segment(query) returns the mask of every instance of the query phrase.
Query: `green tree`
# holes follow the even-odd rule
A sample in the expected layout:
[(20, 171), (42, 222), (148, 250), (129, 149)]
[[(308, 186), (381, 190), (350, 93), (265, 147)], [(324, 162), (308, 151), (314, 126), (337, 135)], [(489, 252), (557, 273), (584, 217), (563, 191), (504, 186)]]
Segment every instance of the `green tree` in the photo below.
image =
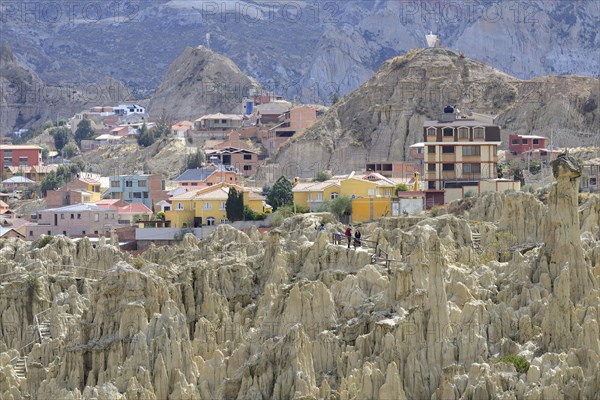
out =
[(78, 146), (80, 146), (82, 140), (90, 139), (94, 137), (95, 133), (91, 126), (91, 121), (86, 119), (82, 119), (79, 123), (75, 132), (75, 140)]
[(334, 199), (329, 202), (329, 211), (338, 217), (341, 217), (345, 215), (350, 215), (352, 211), (352, 200), (350, 196), (342, 195)]
[(67, 158), (68, 159), (73, 157), (78, 154), (79, 150), (79, 149), (75, 143), (71, 142), (68, 142), (62, 149), (62, 154), (63, 158)]
[(48, 190), (56, 190), (64, 185), (64, 180), (62, 175), (60, 175), (53, 171), (49, 172), (42, 180), (40, 189), (45, 196)]
[(45, 121), (41, 127), (42, 132), (43, 131), (47, 129), (52, 128), (54, 125), (52, 120), (47, 120), (46, 123)]
[(228, 193), (228, 197), (226, 203), (226, 212), (228, 220), (232, 222), (238, 221), (244, 218), (243, 192), (238, 192), (235, 188), (231, 187)]
[(397, 195), (399, 193), (397, 192), (402, 192), (410, 190), (409, 189), (409, 188), (406, 184), (400, 183), (395, 187), (395, 191)]
[(199, 168), (204, 164), (205, 160), (205, 154), (200, 147), (197, 147), (195, 154), (189, 155), (187, 157), (186, 164), (186, 168), (189, 169)]
[(280, 207), (285, 205), (289, 205), (293, 204), (293, 200), (292, 183), (285, 176), (281, 176), (275, 183), (269, 192), (267, 199), (268, 203), (276, 210)]
[(156, 136), (154, 128), (150, 129), (148, 129), (146, 124), (144, 122), (141, 128), (140, 127), (139, 134), (137, 140), (139, 146), (143, 147), (147, 147), (153, 144), (156, 140), (157, 136)]
[(50, 150), (48, 146), (45, 143), (40, 146), (42, 150), (41, 151), (42, 159), (44, 162), (47, 161), (49, 154)]
[(50, 135), (53, 137), (55, 146), (58, 152), (59, 151), (60, 152), (65, 145), (69, 142), (70, 138), (69, 131), (67, 128), (63, 127), (57, 127), (59, 128), (54, 128), (50, 131)]
[(334, 92), (331, 97), (331, 101), (332, 105), (334, 105), (339, 102), (340, 98), (339, 94), (336, 92)]
[(328, 180), (331, 179), (332, 175), (330, 171), (324, 170), (326, 171), (322, 171), (318, 172), (314, 180), (318, 182), (323, 182)]

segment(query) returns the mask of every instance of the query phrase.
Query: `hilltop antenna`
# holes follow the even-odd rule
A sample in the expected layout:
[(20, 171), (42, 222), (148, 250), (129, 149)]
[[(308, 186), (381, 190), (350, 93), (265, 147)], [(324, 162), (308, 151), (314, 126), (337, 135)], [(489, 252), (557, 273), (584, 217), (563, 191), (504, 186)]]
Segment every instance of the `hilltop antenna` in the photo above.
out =
[(210, 42), (211, 36), (210, 32), (206, 34), (206, 45), (207, 49), (210, 49)]

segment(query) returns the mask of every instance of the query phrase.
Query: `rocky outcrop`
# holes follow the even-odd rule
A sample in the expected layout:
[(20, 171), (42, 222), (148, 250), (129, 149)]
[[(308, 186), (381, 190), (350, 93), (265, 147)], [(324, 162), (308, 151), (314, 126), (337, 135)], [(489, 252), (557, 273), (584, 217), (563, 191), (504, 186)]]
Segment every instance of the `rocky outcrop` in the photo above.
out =
[(218, 113), (230, 113), (241, 114), (242, 100), (254, 92), (259, 86), (255, 80), (247, 76), (235, 65), (233, 61), (202, 46), (194, 48), (186, 48), (183, 52), (171, 65), (162, 82), (153, 95), (150, 104), (150, 112), (156, 115), (164, 113), (176, 120), (194, 120), (205, 114)]
[[(187, 234), (179, 245), (152, 248), (135, 258), (104, 242), (94, 248), (86, 239), (75, 244), (61, 236), (31, 244), (12, 239), (0, 241), (1, 273), (19, 272), (15, 278), (2, 277), (0, 303), (0, 398), (174, 398), (263, 399), (278, 398), (403, 399), (516, 398), (593, 398), (599, 388), (600, 350), (600, 312), (598, 280), (600, 273), (600, 242), (593, 233), (579, 228), (576, 183), (560, 177), (550, 193), (548, 210), (529, 194), (489, 194), (478, 198), (466, 219), (447, 214), (434, 218), (388, 218), (363, 229), (365, 234), (390, 261), (371, 256), (376, 251), (367, 244), (355, 250), (334, 244), (330, 235), (342, 227), (328, 222), (325, 233), (315, 228), (330, 215), (310, 214), (288, 218), (281, 227), (264, 234), (254, 229), (244, 233), (224, 224), (203, 240)], [(528, 241), (534, 232), (543, 243), (520, 249), (500, 248), (489, 251), (503, 237), (496, 234), (508, 230), (517, 244)], [(520, 216), (529, 207), (540, 228), (535, 233), (528, 223), (509, 222), (504, 213)], [(498, 356), (522, 356), (531, 364), (527, 371), (498, 360)], [(471, 237), (474, 230), (481, 232), (481, 246), (475, 246)], [(70, 264), (86, 267), (75, 270), (63, 267)]]
[[(584, 105), (600, 103), (599, 79), (569, 76), (536, 78), (530, 81), (520, 80), (479, 62), (472, 60), (457, 52), (444, 48), (429, 48), (410, 51), (405, 55), (388, 60), (375, 75), (335, 105), (316, 123), (282, 146), (274, 159), (282, 165), (306, 177), (314, 175), (315, 171), (331, 170), (335, 173), (347, 173), (350, 169), (362, 170), (366, 161), (394, 160), (398, 161), (407, 159), (412, 144), (423, 141), (423, 121), (438, 117), (443, 107), (449, 104), (458, 105), (460, 109), (498, 115), (497, 121), (503, 128), (503, 133), (510, 131), (538, 132), (544, 134), (553, 129), (555, 141), (559, 136), (562, 145), (593, 144), (600, 114), (598, 108)], [(507, 142), (507, 136), (503, 136), (503, 143)]]

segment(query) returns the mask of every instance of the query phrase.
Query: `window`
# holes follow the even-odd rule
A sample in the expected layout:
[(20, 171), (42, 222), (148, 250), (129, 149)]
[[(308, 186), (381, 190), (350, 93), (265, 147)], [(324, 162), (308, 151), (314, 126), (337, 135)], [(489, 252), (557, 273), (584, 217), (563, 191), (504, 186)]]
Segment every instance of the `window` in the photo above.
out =
[(29, 232), (29, 236), (33, 236), (33, 231), (30, 230)]
[(227, 120), (225, 119), (221, 119), (221, 123), (224, 124), (228, 123), (227, 122)]
[(332, 192), (330, 196), (330, 200), (331, 198), (332, 200), (337, 198), (339, 195), (339, 193), (337, 192)]
[(19, 157), (19, 165), (22, 166), (27, 166), (28, 164), (28, 157)]
[(475, 127), (474, 130), (474, 139), (484, 139), (484, 128), (482, 127)]
[(452, 137), (454, 136), (454, 132), (453, 128), (444, 128), (443, 131), (443, 136), (446, 137)]
[(539, 140), (537, 139), (533, 139), (533, 143), (534, 145), (538, 145), (539, 144)]
[(454, 153), (454, 146), (442, 146), (442, 153)]
[(434, 190), (436, 189), (436, 185), (435, 181), (428, 181), (428, 189), (430, 190)]
[(116, 188), (120, 187), (120, 182), (118, 181), (111, 181), (111, 187)]
[(595, 177), (591, 177), (589, 180), (589, 185), (592, 186), (596, 186), (597, 184), (597, 178)]
[(524, 144), (528, 144), (528, 139), (523, 139), (522, 142)]
[(389, 197), (391, 197), (392, 193), (392, 189), (385, 189), (384, 192), (384, 196)]
[(220, 222), (222, 223), (220, 224), (225, 224), (229, 222), (230, 221), (226, 218), (222, 218)]
[(133, 198), (137, 199), (141, 199), (142, 197), (142, 193), (140, 192), (134, 192), (133, 194)]
[(209, 217), (208, 219), (207, 217), (207, 226), (214, 226), (215, 224), (215, 219), (213, 217)]
[(375, 189), (368, 189), (368, 196), (375, 196)]
[(90, 202), (90, 197), (88, 196), (84, 196), (83, 198), (84, 202)]
[(176, 210), (184, 210), (184, 208), (183, 203), (176, 203)]
[(319, 201), (323, 201), (323, 194), (321, 193), (317, 193), (316, 196), (316, 201), (321, 202)]
[(463, 173), (468, 174), (480, 173), (481, 171), (481, 165), (477, 163), (470, 163), (466, 164), (463, 164)]
[(208, 202), (204, 202), (204, 209), (207, 210), (212, 210), (212, 203)]
[(444, 163), (443, 166), (443, 171), (454, 171), (454, 164)]
[(250, 165), (244, 165), (243, 169), (244, 171), (248, 171), (252, 170), (252, 166)]
[(250, 154), (244, 154), (244, 155), (243, 159), (246, 160), (250, 160), (252, 159), (252, 155)]
[(147, 181), (145, 180), (142, 180), (138, 181), (138, 187), (147, 187)]
[(436, 164), (430, 163), (432, 164), (428, 164), (428, 171), (435, 171), (436, 169)]
[(61, 214), (60, 218), (63, 219), (64, 219), (64, 214)]
[(84, 229), (82, 232), (82, 235), (85, 235), (86, 233), (86, 232)]
[(77, 214), (77, 219), (81, 219), (81, 214)]
[(427, 129), (427, 136), (436, 136), (436, 128), (431, 127)]
[(435, 146), (427, 146), (428, 152), (430, 154), (435, 154), (436, 150)]
[(95, 229), (94, 234), (96, 234), (97, 236), (98, 232), (97, 229), (96, 231)]
[(307, 201), (310, 202), (312, 201), (312, 193), (309, 193), (307, 197)]
[(518, 144), (518, 139), (512, 139), (511, 142), (511, 144), (516, 145)]
[(63, 235), (67, 236), (65, 235), (67, 235), (67, 231), (63, 231), (63, 233), (62, 231)]
[(51, 235), (51, 231), (47, 231), (47, 235), (51, 236), (49, 235)]
[(97, 222), (99, 221), (99, 215), (97, 212), (94, 216), (94, 221)]
[(115, 215), (113, 212), (111, 215), (111, 219), (115, 219)]
[(468, 139), (469, 137), (469, 129), (465, 127), (462, 127), (458, 129), (459, 137), (459, 139)]
[(38, 217), (39, 220), (41, 220), (43, 216), (43, 214), (39, 214)]
[(72, 214), (70, 215), (71, 219), (74, 219), (74, 214)]
[(191, 204), (191, 209), (194, 210), (196, 209), (196, 203), (192, 201)]
[(462, 155), (465, 156), (480, 156), (481, 154), (481, 150), (480, 146), (463, 146), (462, 149)]
[(125, 186), (128, 187), (133, 187), (133, 181), (129, 180), (128, 180), (126, 181), (125, 182)]
[(220, 202), (220, 206), (219, 209), (222, 210), (226, 210), (226, 202)]
[(147, 192), (143, 192), (143, 198), (146, 199), (149, 197), (149, 193)]

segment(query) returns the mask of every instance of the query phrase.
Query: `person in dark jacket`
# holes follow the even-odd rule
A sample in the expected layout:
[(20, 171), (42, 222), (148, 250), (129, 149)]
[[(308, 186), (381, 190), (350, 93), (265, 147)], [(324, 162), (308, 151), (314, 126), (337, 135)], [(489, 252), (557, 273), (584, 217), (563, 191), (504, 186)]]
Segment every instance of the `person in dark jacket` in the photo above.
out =
[(361, 245), (361, 233), (358, 227), (354, 235), (354, 247), (360, 247)]

